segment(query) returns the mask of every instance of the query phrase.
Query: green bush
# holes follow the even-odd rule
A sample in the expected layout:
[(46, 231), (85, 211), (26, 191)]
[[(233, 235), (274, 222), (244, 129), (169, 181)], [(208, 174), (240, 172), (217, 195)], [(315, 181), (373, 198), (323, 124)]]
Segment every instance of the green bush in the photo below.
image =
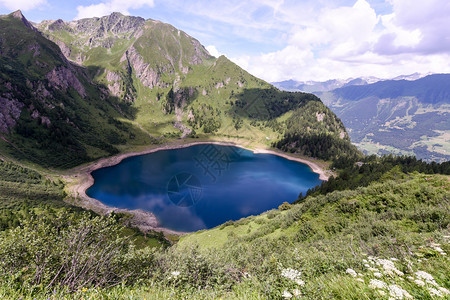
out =
[(151, 249), (136, 250), (133, 245), (126, 237), (121, 237), (121, 227), (114, 218), (104, 217), (91, 218), (88, 214), (80, 215), (61, 210), (53, 217), (45, 214), (34, 216), (28, 220), (22, 220), (22, 226), (0, 232), (0, 267), (1, 273), (26, 286), (33, 286), (37, 285), (48, 288), (63, 286), (72, 292), (86, 287), (105, 287), (117, 285), (126, 282), (130, 282), (150, 276), (150, 271), (153, 264), (153, 255)]

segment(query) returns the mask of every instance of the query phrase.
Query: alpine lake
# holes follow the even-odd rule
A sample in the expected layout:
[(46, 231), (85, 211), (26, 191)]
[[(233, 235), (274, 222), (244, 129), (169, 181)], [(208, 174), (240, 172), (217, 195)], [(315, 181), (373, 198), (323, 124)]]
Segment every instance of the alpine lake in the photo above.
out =
[(96, 170), (91, 173), (96, 183), (87, 190), (88, 196), (97, 199), (108, 206), (129, 209), (142, 209), (153, 213), (157, 218), (161, 227), (183, 232), (190, 232), (215, 227), (229, 220), (235, 220), (276, 208), (285, 201), (290, 202), (296, 200), (299, 194), (321, 183), (319, 175), (313, 172), (307, 165), (272, 154), (256, 154), (251, 151), (237, 147), (212, 144), (201, 144), (178, 149), (162, 150), (148, 154), (126, 158), (117, 165)]

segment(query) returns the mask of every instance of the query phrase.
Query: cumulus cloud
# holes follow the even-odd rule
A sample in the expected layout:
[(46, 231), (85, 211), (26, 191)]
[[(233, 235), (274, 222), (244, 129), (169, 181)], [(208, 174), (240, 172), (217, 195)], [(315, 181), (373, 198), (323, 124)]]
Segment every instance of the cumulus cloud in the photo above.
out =
[(111, 14), (113, 12), (119, 12), (129, 16), (129, 9), (136, 9), (141, 8), (145, 6), (154, 7), (154, 0), (110, 0), (98, 4), (94, 4), (87, 6), (78, 6), (77, 9), (78, 13), (76, 19), (79, 19), (93, 17), (100, 17)]
[(378, 53), (385, 54), (389, 54), (409, 52), (421, 54), (448, 53), (450, 49), (450, 2), (443, 0), (431, 0), (427, 1), (409, 0), (392, 0), (393, 10), (392, 14), (383, 17), (383, 24), (386, 29), (384, 34), (380, 39), (375, 49)]
[[(232, 59), (253, 74), (268, 81), (278, 81), (292, 78), (299, 80), (325, 80), (333, 78), (344, 78), (366, 76), (374, 76), (388, 78), (403, 74), (438, 72), (450, 72), (450, 19), (450, 2), (443, 0), (420, 1), (416, 0), (388, 0), (391, 6), (391, 11), (378, 13), (373, 9), (367, 0), (358, 0), (351, 6), (311, 8), (306, 18), (290, 22), (292, 29), (289, 33), (286, 44), (282, 50), (251, 56), (239, 57)], [(281, 7), (280, 11), (287, 15), (302, 14), (302, 12), (294, 12)]]
[(221, 56), (222, 55), (217, 49), (214, 45), (210, 45), (206, 47), (206, 49), (212, 56), (217, 57)]
[(20, 9), (25, 11), (33, 9), (41, 6), (47, 4), (47, 0), (0, 0), (0, 6), (3, 6), (10, 10), (16, 10)]

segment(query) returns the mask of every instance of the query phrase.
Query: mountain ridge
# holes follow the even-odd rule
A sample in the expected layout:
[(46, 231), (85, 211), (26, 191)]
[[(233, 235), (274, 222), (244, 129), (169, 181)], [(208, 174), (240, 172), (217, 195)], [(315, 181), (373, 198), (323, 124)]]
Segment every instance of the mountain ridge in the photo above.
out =
[(448, 137), (450, 133), (450, 126), (448, 121), (450, 98), (450, 74), (433, 74), (414, 80), (397, 80), (381, 81), (368, 85), (344, 87), (327, 92), (316, 93), (343, 121), (350, 133), (352, 140), (361, 149), (370, 154), (382, 154), (389, 153), (415, 155), (419, 158), (428, 160), (443, 161), (450, 159), (450, 146)]
[[(70, 166), (149, 144), (162, 143), (178, 138), (195, 138), (234, 139), (274, 147), (276, 141), (283, 138), (283, 132), (289, 118), (326, 113), (331, 118), (309, 118), (308, 130), (300, 135), (308, 139), (319, 134), (328, 136), (340, 147), (349, 143), (348, 136), (341, 122), (331, 114), (318, 98), (309, 94), (283, 92), (243, 70), (223, 56), (215, 58), (194, 38), (168, 24), (153, 20), (127, 16), (117, 13), (100, 18), (90, 18), (67, 22), (61, 20), (45, 21), (35, 25), (38, 31), (33, 30), (26, 26), (25, 18), (20, 12), (22, 27), (16, 22), (17, 18), (11, 15), (2, 17), (3, 29), (23, 31), (25, 48), (18, 52), (18, 46), (7, 47), (14, 44), (13, 36), (5, 32), (1, 51), (8, 54), (8, 60), (13, 67), (3, 60), (1, 64), (4, 84), (3, 95), (8, 95), (7, 87), (12, 85), (14, 90), (30, 93), (31, 102), (18, 109), (24, 95), (15, 95), (16, 109), (1, 112), (4, 126), (9, 128), (0, 142), (10, 141), (2, 146), (12, 156), (20, 156), (16, 150), (20, 148), (28, 159), (45, 160), (56, 167), (64, 165), (62, 157), (73, 155), (77, 157)], [(75, 151), (55, 154), (44, 149), (61, 147), (69, 141)], [(324, 159), (333, 159), (339, 155), (356, 155), (357, 151), (349, 146), (346, 152), (322, 154)], [(66, 130), (56, 137), (50, 127), (60, 123)], [(46, 141), (40, 149), (30, 145), (42, 140)], [(45, 158), (45, 154), (60, 155), (61, 159)], [(64, 93), (61, 104), (53, 93)], [(289, 151), (303, 153), (304, 149), (297, 147)], [(10, 75), (9, 67), (13, 68), (16, 75)], [(81, 111), (84, 119), (79, 118)]]
[(433, 73), (422, 74), (417, 72), (412, 74), (406, 75), (401, 75), (391, 78), (384, 79), (371, 76), (343, 79), (332, 79), (325, 81), (297, 81), (292, 79), (278, 82), (273, 82), (272, 84), (277, 87), (283, 90), (294, 91), (301, 91), (314, 93), (319, 92), (325, 92), (344, 87), (348, 86), (357, 85), (365, 85), (375, 83), (380, 81), (397, 80), (404, 80), (413, 81), (432, 74)]

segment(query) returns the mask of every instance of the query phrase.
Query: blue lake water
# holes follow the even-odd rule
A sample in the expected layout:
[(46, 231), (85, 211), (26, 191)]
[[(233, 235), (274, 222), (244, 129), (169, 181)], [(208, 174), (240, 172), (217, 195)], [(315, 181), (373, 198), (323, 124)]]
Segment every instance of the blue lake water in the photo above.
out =
[(285, 201), (291, 202), (297, 199), (300, 192), (304, 193), (310, 188), (320, 184), (319, 175), (313, 172), (307, 165), (270, 154), (257, 154), (237, 147), (209, 144), (192, 146), (185, 148), (159, 151), (144, 155), (127, 158), (118, 165), (97, 170), (91, 173), (95, 180), (94, 185), (87, 190), (87, 194), (109, 206), (131, 209), (142, 209), (154, 213), (163, 227), (179, 231), (194, 231), (217, 226), (229, 220), (236, 220), (251, 215), (255, 215), (277, 207)]

